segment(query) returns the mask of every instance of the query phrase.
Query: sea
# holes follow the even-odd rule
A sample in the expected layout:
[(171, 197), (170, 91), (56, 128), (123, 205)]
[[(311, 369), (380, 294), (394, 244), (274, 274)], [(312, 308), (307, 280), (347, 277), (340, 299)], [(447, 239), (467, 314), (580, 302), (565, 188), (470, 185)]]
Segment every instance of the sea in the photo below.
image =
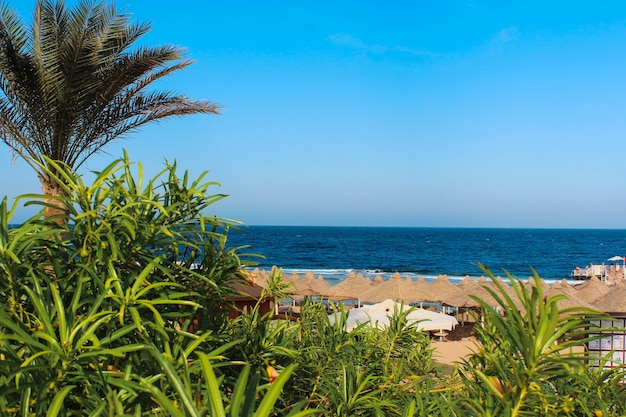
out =
[(536, 271), (546, 281), (566, 280), (574, 282), (571, 275), (574, 268), (603, 263), (610, 266), (609, 258), (617, 256), (626, 257), (626, 230), (559, 229), (455, 228), (271, 226), (248, 226), (238, 231), (229, 232), (229, 246), (245, 246), (241, 253), (253, 253), (263, 256), (251, 258), (260, 270), (269, 270), (274, 266), (280, 267), (286, 274), (311, 272), (335, 284), (353, 273), (373, 278), (379, 275), (386, 280), (398, 271), (403, 277), (415, 278), (422, 276), (430, 282), (443, 273), (452, 281), (459, 281), (468, 276), (475, 278), (487, 275), (479, 267), (484, 264), (495, 276), (506, 277), (507, 272), (518, 278), (526, 280)]

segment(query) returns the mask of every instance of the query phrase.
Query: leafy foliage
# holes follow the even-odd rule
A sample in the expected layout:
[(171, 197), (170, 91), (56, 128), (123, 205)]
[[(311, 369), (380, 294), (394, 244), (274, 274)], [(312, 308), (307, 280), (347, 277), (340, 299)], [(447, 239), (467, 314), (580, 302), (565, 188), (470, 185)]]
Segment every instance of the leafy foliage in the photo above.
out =
[(218, 105), (204, 101), (193, 101), (182, 95), (149, 90), (155, 82), (191, 64), (184, 56), (182, 49), (174, 46), (136, 47), (137, 41), (151, 29), (147, 23), (131, 23), (129, 15), (119, 13), (112, 4), (85, 0), (68, 9), (62, 0), (38, 0), (35, 6), (34, 21), (27, 27), (4, 0), (0, 5), (0, 138), (18, 156), (31, 163), (36, 170), (46, 194), (59, 195), (58, 183), (48, 176), (48, 171), (38, 168), (49, 160), (57, 161), (76, 169), (88, 158), (112, 141), (124, 136), (144, 125), (167, 117), (201, 113), (217, 113)]
[[(97, 174), (94, 183), (88, 186), (71, 170), (57, 162), (49, 160), (42, 166), (66, 190), (68, 196), (57, 199), (65, 206), (69, 221), (58, 223), (38, 215), (12, 229), (9, 222), (14, 209), (8, 209), (6, 198), (0, 206), (3, 215), (0, 224), (0, 355), (0, 412), (11, 414), (89, 414), (104, 410), (115, 410), (114, 415), (149, 413), (159, 415), (202, 415), (208, 386), (201, 386), (214, 367), (227, 364), (223, 352), (239, 341), (226, 341), (217, 333), (223, 326), (232, 294), (229, 283), (243, 275), (239, 248), (227, 248), (228, 231), (238, 224), (228, 220), (202, 215), (202, 211), (224, 196), (209, 194), (209, 187), (216, 184), (178, 177), (176, 164), (170, 165), (142, 187), (142, 175), (136, 176), (126, 155)], [(30, 204), (42, 204), (42, 212), (48, 203), (33, 196), (25, 196)], [(275, 394), (262, 405), (265, 410), (272, 408)], [(257, 389), (265, 392), (269, 388), (253, 383), (254, 399)], [(267, 392), (279, 391), (287, 376)], [(211, 320), (198, 320), (203, 314)], [(249, 408), (259, 405), (255, 400)], [(193, 322), (194, 332), (188, 331)]]
[[(530, 290), (509, 275), (516, 297), (511, 297), (496, 279), (499, 292), (489, 290), (503, 310), (503, 314), (482, 300), (476, 299), (481, 305), (478, 333), (482, 348), (466, 360), (461, 372), (467, 394), (462, 402), (475, 416), (498, 415), (545, 415), (588, 415), (596, 401), (595, 394), (589, 397), (576, 389), (583, 386), (588, 389), (606, 392), (602, 378), (593, 377), (593, 372), (584, 365), (586, 360), (594, 359), (582, 348), (595, 336), (590, 336), (596, 320), (611, 319), (602, 313), (582, 307), (559, 309), (557, 303), (565, 296), (544, 297), (539, 276), (535, 274), (535, 283)], [(606, 381), (610, 381), (613, 377), (605, 374)]]
[[(621, 368), (598, 370), (587, 367), (586, 361), (609, 360), (591, 356), (584, 348), (593, 337), (594, 322), (608, 318), (598, 312), (580, 308), (558, 309), (559, 297), (544, 297), (538, 275), (531, 289), (509, 275), (514, 296), (496, 279), (497, 289), (489, 291), (498, 304), (497, 309), (480, 300), (481, 314), (475, 316), (479, 349), (457, 366), (452, 375), (439, 374), (430, 338), (407, 320), (408, 309), (395, 311), (387, 326), (380, 330), (361, 325), (348, 332), (344, 305), (322, 300), (305, 299), (298, 321), (276, 320), (273, 313), (260, 314), (260, 304), (234, 319), (227, 317), (235, 294), (231, 282), (241, 282), (252, 257), (228, 245), (228, 234), (240, 227), (237, 222), (202, 214), (224, 195), (209, 193), (216, 184), (178, 176), (176, 163), (167, 165), (156, 177), (144, 182), (141, 165), (133, 166), (126, 155), (99, 172), (89, 186), (64, 164), (50, 160), (39, 166), (66, 191), (63, 197), (24, 195), (10, 207), (6, 198), (0, 204), (0, 415), (266, 416), (460, 416), (585, 415), (626, 416), (624, 374)], [(9, 225), (17, 204), (25, 200), (28, 205), (40, 205), (41, 212), (16, 228)], [(290, 294), (277, 269), (263, 295), (280, 299)], [(62, 204), (67, 222), (43, 216), (46, 207)]]

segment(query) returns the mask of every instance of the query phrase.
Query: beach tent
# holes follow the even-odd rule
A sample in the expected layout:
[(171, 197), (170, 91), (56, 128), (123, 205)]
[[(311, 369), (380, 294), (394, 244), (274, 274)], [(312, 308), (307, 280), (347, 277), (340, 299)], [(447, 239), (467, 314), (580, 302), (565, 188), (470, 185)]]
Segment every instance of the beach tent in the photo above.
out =
[[(359, 308), (346, 311), (347, 316), (347, 330), (349, 331), (361, 324), (365, 323), (378, 328), (383, 328), (389, 324), (389, 317), (393, 315), (395, 311), (405, 310), (410, 308), (411, 310), (407, 317), (410, 323), (419, 321), (418, 328), (423, 331), (440, 331), (445, 330), (450, 331), (459, 323), (455, 317), (419, 308), (412, 308), (389, 299), (380, 303), (364, 306)], [(330, 322), (334, 324), (335, 315), (330, 315)]]

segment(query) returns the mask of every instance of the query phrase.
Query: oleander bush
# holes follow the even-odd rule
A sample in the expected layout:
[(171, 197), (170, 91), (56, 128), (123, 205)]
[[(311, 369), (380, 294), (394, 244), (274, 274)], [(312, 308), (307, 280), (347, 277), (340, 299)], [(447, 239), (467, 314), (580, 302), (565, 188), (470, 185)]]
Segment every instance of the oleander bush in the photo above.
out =
[[(530, 290), (512, 276), (508, 276), (515, 294), (511, 297), (497, 280), (493, 280), (497, 285), (498, 291), (488, 290), (498, 302), (501, 311), (482, 300), (476, 299), (481, 304), (481, 317), (476, 317), (479, 324), (477, 330), (481, 348), (467, 358), (459, 368), (459, 375), (463, 383), (462, 397), (458, 399), (467, 416), (521, 416), (526, 415), (545, 416), (626, 415), (624, 391), (619, 382), (624, 380), (624, 371), (620, 367), (610, 371), (594, 371), (586, 365), (588, 361), (598, 360), (585, 350), (586, 344), (596, 336), (592, 336), (596, 320), (611, 320), (608, 316), (600, 312), (581, 307), (559, 308), (557, 303), (566, 296), (560, 295), (548, 298), (544, 296), (539, 276), (535, 272), (534, 277), (535, 284)], [(486, 273), (493, 279), (493, 275), (485, 269)]]
[[(68, 197), (57, 197), (53, 205), (64, 208), (57, 218), (43, 218), (48, 196), (27, 195), (22, 197), (29, 205), (40, 204), (42, 211), (17, 227), (10, 227), (18, 202), (9, 207), (6, 197), (0, 206), (0, 413), (5, 415), (205, 415), (210, 409), (212, 416), (221, 408), (240, 410), (243, 403), (249, 416), (257, 408), (267, 415), (272, 411), (282, 385), (294, 369), (288, 366), (271, 387), (250, 373), (245, 363), (229, 361), (222, 353), (245, 340), (226, 339), (223, 332), (233, 292), (228, 284), (243, 277), (241, 249), (227, 246), (228, 233), (238, 223), (202, 213), (223, 196), (209, 192), (214, 183), (203, 182), (203, 176), (192, 182), (186, 173), (178, 178), (176, 164), (167, 164), (161, 173), (144, 183), (139, 165), (135, 174), (126, 154), (95, 175), (93, 183), (88, 185), (71, 170), (51, 160), (47, 163), (57, 173), (56, 180)], [(218, 368), (222, 366), (236, 367), (240, 371), (232, 381), (224, 381)], [(228, 395), (217, 388), (231, 384), (237, 389)]]
[[(430, 339), (406, 318), (409, 310), (395, 311), (388, 327), (379, 330), (362, 325), (348, 332), (343, 307), (307, 300), (298, 321), (279, 320), (254, 308), (232, 320), (227, 312), (234, 307), (231, 283), (246, 278), (245, 267), (253, 264), (254, 256), (244, 247), (230, 247), (228, 238), (241, 224), (204, 213), (225, 196), (211, 193), (214, 183), (177, 175), (177, 164), (166, 164), (162, 172), (144, 181), (140, 165), (131, 164), (126, 154), (98, 173), (88, 185), (75, 172), (51, 160), (46, 163), (67, 197), (24, 195), (10, 206), (6, 197), (0, 205), (0, 415), (101, 416), (352, 416), (626, 416), (626, 397), (623, 368), (596, 370), (585, 365), (588, 360), (608, 359), (593, 357), (584, 349), (596, 320), (608, 318), (598, 312), (580, 308), (558, 309), (559, 297), (545, 298), (538, 280), (530, 290), (514, 277), (508, 276), (516, 295), (510, 295), (502, 286), (490, 291), (498, 303), (497, 308), (482, 301), (476, 327), (479, 347), (449, 375), (437, 367)], [(42, 211), (15, 228), (10, 225), (13, 214), (21, 203), (40, 206)], [(282, 299), (290, 290), (275, 273), (265, 295)], [(43, 217), (47, 205), (64, 208), (56, 217)]]

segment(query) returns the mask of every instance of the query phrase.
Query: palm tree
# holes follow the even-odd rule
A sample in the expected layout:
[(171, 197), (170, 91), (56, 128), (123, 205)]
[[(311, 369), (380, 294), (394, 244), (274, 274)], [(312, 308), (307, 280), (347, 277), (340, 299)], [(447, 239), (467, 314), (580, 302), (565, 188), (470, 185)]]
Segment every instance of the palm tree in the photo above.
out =
[(200, 113), (218, 113), (219, 105), (205, 101), (193, 101), (185, 96), (169, 92), (147, 91), (152, 83), (191, 64), (184, 56), (182, 49), (174, 46), (142, 47), (135, 46), (138, 39), (151, 29), (148, 23), (130, 23), (129, 15), (119, 13), (113, 4), (84, 0), (72, 8), (67, 8), (63, 0), (37, 0), (32, 24), (27, 28), (15, 12), (2, 0), (0, 0), (0, 91), (0, 137), (11, 149), (13, 156), (25, 159), (37, 172), (44, 194), (50, 196), (64, 196), (63, 189), (40, 167), (48, 165), (44, 156), (76, 170), (91, 156), (113, 140), (121, 138), (145, 124), (172, 116)]

